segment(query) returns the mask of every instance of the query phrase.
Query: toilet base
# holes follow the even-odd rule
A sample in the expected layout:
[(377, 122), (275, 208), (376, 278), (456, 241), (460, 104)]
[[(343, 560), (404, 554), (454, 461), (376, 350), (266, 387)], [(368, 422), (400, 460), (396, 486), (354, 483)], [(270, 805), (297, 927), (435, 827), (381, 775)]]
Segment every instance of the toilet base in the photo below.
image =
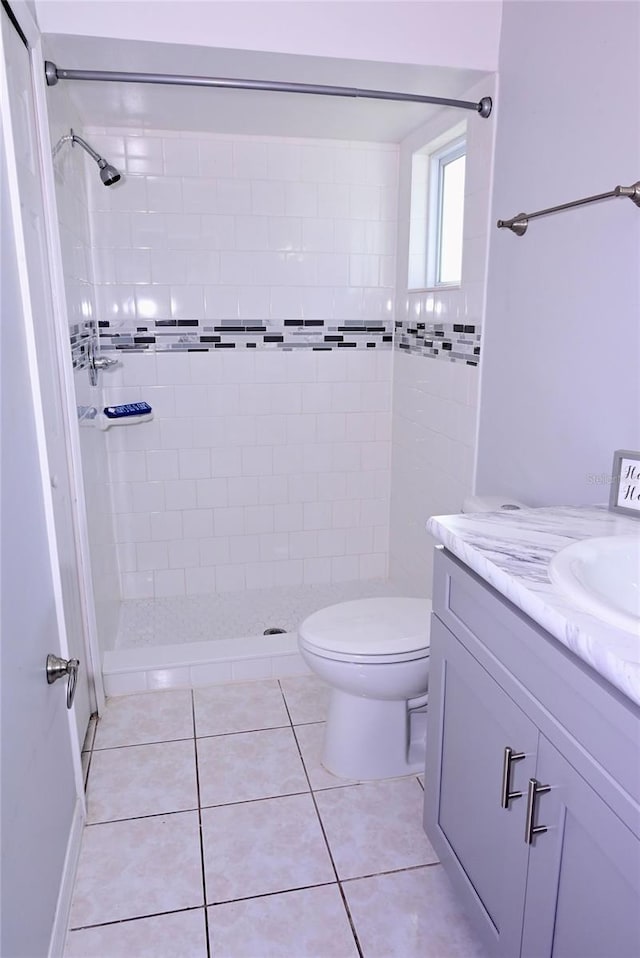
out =
[(332, 688), (325, 731), (322, 764), (337, 777), (362, 780), (372, 780), (396, 777), (424, 772), (426, 716), (423, 709), (415, 712), (409, 712), (406, 700), (383, 700), (360, 697)]

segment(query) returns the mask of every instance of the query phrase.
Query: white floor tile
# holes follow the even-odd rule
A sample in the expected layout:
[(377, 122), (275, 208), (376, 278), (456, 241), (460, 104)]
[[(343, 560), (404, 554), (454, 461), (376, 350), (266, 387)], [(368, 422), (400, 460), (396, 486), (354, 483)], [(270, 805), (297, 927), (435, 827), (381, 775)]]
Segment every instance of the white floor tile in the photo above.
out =
[(71, 910), (70, 928), (75, 928), (200, 906), (203, 900), (200, 847), (197, 812), (184, 812), (171, 815), (94, 825), (85, 828)]
[(326, 718), (329, 695), (329, 688), (314, 675), (306, 675), (284, 678), (280, 680), (293, 725), (324, 722)]
[(441, 865), (344, 882), (343, 887), (355, 927), (365, 958), (480, 958), (484, 954), (455, 897)]
[(352, 780), (340, 778), (329, 772), (321, 763), (325, 723), (315, 723), (296, 726), (295, 734), (299, 744), (304, 764), (313, 790), (318, 790), (342, 786), (349, 784), (356, 784), (358, 780)]
[(310, 794), (298, 795), (202, 810), (202, 817), (207, 900), (210, 904), (335, 881), (335, 876)]
[(201, 802), (202, 806), (218, 805), (303, 792), (307, 792), (309, 787), (291, 727), (198, 739), (198, 764)]
[(250, 682), (195, 689), (194, 696), (196, 723), (196, 735), (207, 736), (289, 726), (289, 720), (277, 679), (258, 682)]
[(207, 951), (204, 909), (168, 914), (73, 931), (69, 933), (64, 954), (66, 958), (177, 958), (207, 958)]
[(323, 886), (209, 907), (209, 935), (212, 955), (228, 958), (325, 958), (357, 958), (358, 953), (337, 885)]
[(358, 877), (435, 862), (437, 857), (422, 828), (423, 792), (414, 776), (407, 778), (382, 781), (317, 792), (315, 797), (339, 877), (344, 878)]
[(108, 699), (104, 713), (98, 724), (93, 749), (102, 749), (128, 745), (135, 745), (174, 740), (192, 738), (194, 733), (193, 728), (191, 690), (175, 690), (171, 691), (151, 692)]
[(194, 740), (187, 740), (101, 750), (93, 754), (87, 797), (88, 803), (88, 823), (103, 822), (198, 808)]

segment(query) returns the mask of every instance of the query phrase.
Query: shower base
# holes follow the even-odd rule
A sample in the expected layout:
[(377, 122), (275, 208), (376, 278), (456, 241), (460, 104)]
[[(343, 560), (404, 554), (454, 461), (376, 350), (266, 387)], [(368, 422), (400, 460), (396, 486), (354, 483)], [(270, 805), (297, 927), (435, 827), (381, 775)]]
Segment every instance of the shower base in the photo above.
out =
[[(367, 580), (337, 584), (297, 586), (205, 596), (182, 596), (170, 598), (127, 600), (122, 603), (115, 650), (104, 654), (103, 673), (106, 695), (116, 695), (147, 690), (184, 687), (303, 674), (309, 672), (297, 647), (297, 627), (309, 614), (328, 605), (353, 599), (407, 594), (400, 584), (389, 580)], [(265, 629), (284, 629), (283, 633), (264, 635)]]

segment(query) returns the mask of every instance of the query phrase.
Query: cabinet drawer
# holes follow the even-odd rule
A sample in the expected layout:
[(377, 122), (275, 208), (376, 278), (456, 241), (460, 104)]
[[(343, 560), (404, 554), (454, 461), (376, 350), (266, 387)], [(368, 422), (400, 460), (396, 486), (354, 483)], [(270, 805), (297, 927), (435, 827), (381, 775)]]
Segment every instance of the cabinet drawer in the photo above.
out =
[(540, 729), (565, 755), (581, 775), (588, 779), (599, 776), (598, 790), (605, 800), (636, 833), (640, 833), (640, 752), (639, 747), (640, 709), (501, 595), (445, 550), (438, 549), (435, 556), (433, 612), (493, 676)]

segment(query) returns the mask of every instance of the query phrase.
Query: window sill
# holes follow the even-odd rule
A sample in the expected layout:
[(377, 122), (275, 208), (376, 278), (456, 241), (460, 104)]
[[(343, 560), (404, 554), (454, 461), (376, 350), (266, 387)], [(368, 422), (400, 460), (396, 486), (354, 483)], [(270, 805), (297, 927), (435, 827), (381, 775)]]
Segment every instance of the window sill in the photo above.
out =
[(445, 291), (458, 290), (462, 288), (462, 283), (440, 284), (436, 286), (430, 286), (410, 288), (406, 289), (408, 294), (421, 293), (435, 293)]

